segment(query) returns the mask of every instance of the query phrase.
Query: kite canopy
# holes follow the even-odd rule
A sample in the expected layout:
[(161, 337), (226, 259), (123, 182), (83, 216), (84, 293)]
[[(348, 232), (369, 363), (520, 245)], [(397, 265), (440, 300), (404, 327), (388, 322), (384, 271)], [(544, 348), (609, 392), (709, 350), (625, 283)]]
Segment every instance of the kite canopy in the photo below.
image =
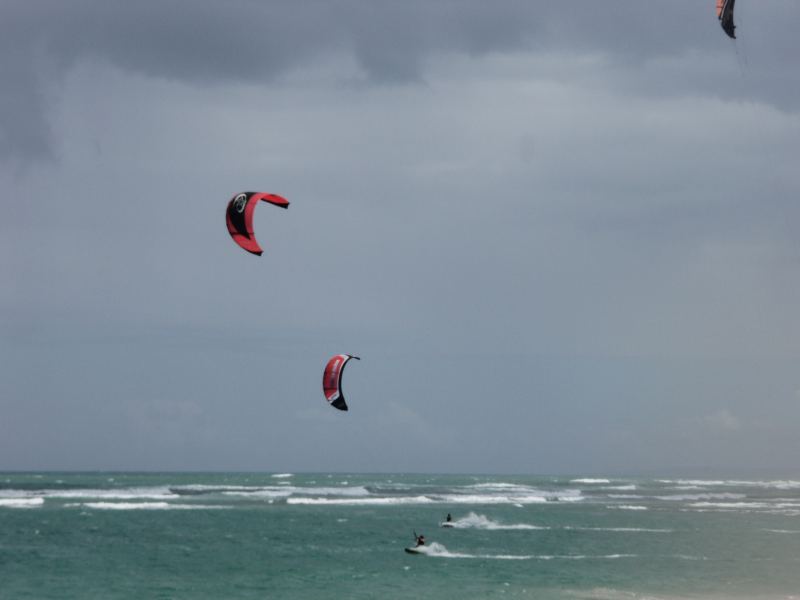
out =
[(229, 233), (235, 242), (245, 250), (257, 255), (261, 255), (263, 251), (255, 239), (253, 228), (253, 215), (257, 202), (262, 201), (287, 209), (290, 204), (286, 199), (276, 194), (257, 192), (246, 192), (235, 195), (229, 202), (226, 212), (226, 222)]
[(716, 7), (718, 17), (721, 23), (722, 28), (729, 37), (735, 39), (735, 27), (733, 19), (734, 17), (734, 8), (735, 0), (717, 0)]
[(350, 359), (360, 360), (360, 357), (344, 354), (339, 354), (330, 358), (325, 368), (323, 376), (323, 390), (327, 400), (333, 407), (346, 412), (348, 408), (344, 398), (341, 386), (342, 374), (345, 366)]

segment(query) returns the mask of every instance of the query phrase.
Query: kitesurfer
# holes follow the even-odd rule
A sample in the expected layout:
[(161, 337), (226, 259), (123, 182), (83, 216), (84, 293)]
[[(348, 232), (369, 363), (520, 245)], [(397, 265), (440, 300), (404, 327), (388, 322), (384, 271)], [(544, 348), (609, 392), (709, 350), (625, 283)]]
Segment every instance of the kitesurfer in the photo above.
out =
[(421, 535), (416, 536), (416, 547), (422, 546), (425, 545), (425, 540), (424, 535), (420, 534)]
[(448, 523), (452, 521), (452, 518), (450, 513), (448, 513), (446, 517), (446, 522), (448, 522)]

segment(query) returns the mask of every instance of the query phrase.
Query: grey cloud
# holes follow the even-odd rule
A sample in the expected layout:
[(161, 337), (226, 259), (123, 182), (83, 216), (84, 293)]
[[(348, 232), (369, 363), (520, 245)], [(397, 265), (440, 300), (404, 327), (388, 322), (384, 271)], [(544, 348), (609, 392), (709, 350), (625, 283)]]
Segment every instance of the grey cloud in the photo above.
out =
[[(797, 82), (780, 75), (797, 54), (792, 42), (799, 18), (791, 0), (776, 0), (738, 7), (743, 20), (741, 61), (752, 52), (759, 70), (742, 67), (742, 85), (728, 83), (709, 69), (694, 74), (690, 67), (694, 57), (721, 56), (727, 59), (726, 78), (735, 64), (734, 52), (717, 30), (712, 8), (687, 0), (654, 7), (648, 3), (579, 1), (565, 3), (508, 1), (488, 3), (447, 1), (365, 2), (350, 0), (302, 2), (208, 2), (169, 0), (159, 2), (14, 0), (4, 3), (0, 25), (0, 69), (4, 82), (0, 98), (0, 158), (43, 157), (52, 149), (44, 96), (78, 60), (106, 61), (122, 69), (199, 85), (235, 81), (265, 83), (313, 59), (333, 54), (353, 53), (368, 81), (375, 83), (411, 83), (425, 81), (425, 62), (434, 56), (450, 53), (483, 54), (495, 52), (555, 52), (607, 56), (626, 70), (632, 66), (650, 75), (635, 85), (624, 73), (619, 83), (639, 93), (666, 94), (723, 91), (733, 97), (753, 97), (795, 111), (800, 95)], [(669, 67), (669, 60), (685, 73), (683, 81), (658, 74)]]

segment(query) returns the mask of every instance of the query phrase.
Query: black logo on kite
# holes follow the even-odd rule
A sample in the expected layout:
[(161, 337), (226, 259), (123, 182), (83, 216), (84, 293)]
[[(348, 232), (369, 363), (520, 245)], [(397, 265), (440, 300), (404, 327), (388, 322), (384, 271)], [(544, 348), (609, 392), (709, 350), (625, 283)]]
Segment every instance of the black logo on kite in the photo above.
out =
[(247, 202), (247, 195), (243, 193), (238, 195), (234, 199), (234, 206), (235, 210), (239, 213), (243, 213), (245, 209)]

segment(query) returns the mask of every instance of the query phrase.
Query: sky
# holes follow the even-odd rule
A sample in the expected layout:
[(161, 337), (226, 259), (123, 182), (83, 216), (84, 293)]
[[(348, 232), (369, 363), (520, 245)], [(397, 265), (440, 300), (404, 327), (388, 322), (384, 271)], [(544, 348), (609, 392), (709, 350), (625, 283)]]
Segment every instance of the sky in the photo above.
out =
[[(198, 470), (586, 474), (737, 473), (800, 474), (800, 317), (800, 70), (800, 9), (795, 0), (741, 0), (736, 6), (737, 41), (720, 29), (712, 0), (627, 1), (278, 0), (2, 0), (0, 18), (0, 470)], [(233, 243), (223, 222), (227, 201), (242, 190), (280, 193), (292, 203), (287, 212), (262, 203), (255, 212), (255, 231), (265, 255), (251, 256)], [(321, 390), (322, 367), (337, 352), (360, 355), (343, 374), (348, 413), (328, 407)]]

